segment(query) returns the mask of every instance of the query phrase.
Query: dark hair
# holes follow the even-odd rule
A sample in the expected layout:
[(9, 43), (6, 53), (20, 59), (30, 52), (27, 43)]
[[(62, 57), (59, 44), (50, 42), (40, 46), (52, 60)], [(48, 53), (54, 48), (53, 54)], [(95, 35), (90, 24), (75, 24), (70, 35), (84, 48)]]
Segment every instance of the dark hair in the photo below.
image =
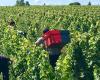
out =
[(11, 26), (15, 26), (15, 22), (12, 18), (9, 22), (10, 27)]
[(49, 28), (45, 28), (43, 31), (44, 34), (49, 31)]

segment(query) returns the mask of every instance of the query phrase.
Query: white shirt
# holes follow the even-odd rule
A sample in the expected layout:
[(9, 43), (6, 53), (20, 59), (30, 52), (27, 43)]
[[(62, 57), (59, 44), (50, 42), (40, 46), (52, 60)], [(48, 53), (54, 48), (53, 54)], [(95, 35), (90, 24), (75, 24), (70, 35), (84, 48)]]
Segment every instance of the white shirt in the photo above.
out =
[(43, 37), (42, 37), (38, 38), (38, 39), (35, 43), (35, 44), (40, 45), (40, 44), (44, 44), (44, 42)]

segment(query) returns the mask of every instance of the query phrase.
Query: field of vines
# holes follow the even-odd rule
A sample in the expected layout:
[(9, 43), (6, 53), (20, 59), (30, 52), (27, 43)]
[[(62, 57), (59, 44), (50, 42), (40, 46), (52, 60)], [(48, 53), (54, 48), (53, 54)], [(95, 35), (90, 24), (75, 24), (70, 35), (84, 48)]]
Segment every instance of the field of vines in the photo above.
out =
[[(10, 72), (9, 71), (10, 79), (11, 80), (100, 80), (100, 6), (32, 6), (28, 7), (0, 7), (0, 55), (2, 55), (8, 57), (12, 60), (12, 64), (9, 66)], [(49, 63), (48, 51), (47, 53), (41, 46), (37, 46), (35, 45), (35, 41), (42, 35), (42, 31), (45, 27), (49, 27), (51, 29), (65, 29), (70, 31), (71, 41), (70, 43), (66, 44), (66, 45), (62, 50), (62, 51), (61, 55), (57, 61), (57, 65), (54, 71)], [(10, 19), (13, 19), (16, 23), (16, 28), (10, 30), (8, 27), (8, 23)], [(17, 33), (19, 31), (23, 31), (27, 33), (26, 37), (22, 36)], [(0, 74), (0, 80), (2, 76)]]

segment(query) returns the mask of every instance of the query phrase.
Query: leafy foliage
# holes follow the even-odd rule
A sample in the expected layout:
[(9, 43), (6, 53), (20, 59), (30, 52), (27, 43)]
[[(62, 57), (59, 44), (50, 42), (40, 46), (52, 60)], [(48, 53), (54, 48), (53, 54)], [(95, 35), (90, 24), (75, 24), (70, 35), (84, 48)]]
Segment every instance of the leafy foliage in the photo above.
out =
[[(40, 7), (42, 6), (26, 7), (20, 7), (16, 6), (18, 7), (0, 7), (0, 12), (1, 10), (0, 17), (0, 54), (8, 57), (11, 58), (12, 62), (13, 62), (11, 66), (10, 67), (10, 80), (100, 80), (100, 7), (96, 6), (52, 6), (54, 7), (46, 6)], [(66, 29), (70, 31), (71, 37), (71, 42), (64, 47), (62, 51), (62, 53), (57, 62), (57, 66), (55, 68), (55, 72), (52, 68), (49, 63), (48, 53), (45, 51), (40, 47), (35, 46), (34, 42), (35, 42), (38, 37), (42, 35), (42, 30), (46, 27), (48, 27), (52, 29)], [(9, 30), (7, 21), (9, 21), (9, 19), (14, 19), (16, 23), (16, 29), (10, 29)], [(18, 31), (23, 31), (27, 33), (27, 36), (25, 37), (18, 34)]]

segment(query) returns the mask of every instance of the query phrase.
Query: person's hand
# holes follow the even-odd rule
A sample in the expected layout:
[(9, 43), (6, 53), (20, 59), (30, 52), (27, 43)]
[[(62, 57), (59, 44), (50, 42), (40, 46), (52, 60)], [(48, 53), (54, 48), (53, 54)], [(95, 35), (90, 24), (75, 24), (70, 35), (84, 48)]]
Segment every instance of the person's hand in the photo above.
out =
[(35, 46), (38, 46), (39, 45), (36, 41), (35, 44)]

